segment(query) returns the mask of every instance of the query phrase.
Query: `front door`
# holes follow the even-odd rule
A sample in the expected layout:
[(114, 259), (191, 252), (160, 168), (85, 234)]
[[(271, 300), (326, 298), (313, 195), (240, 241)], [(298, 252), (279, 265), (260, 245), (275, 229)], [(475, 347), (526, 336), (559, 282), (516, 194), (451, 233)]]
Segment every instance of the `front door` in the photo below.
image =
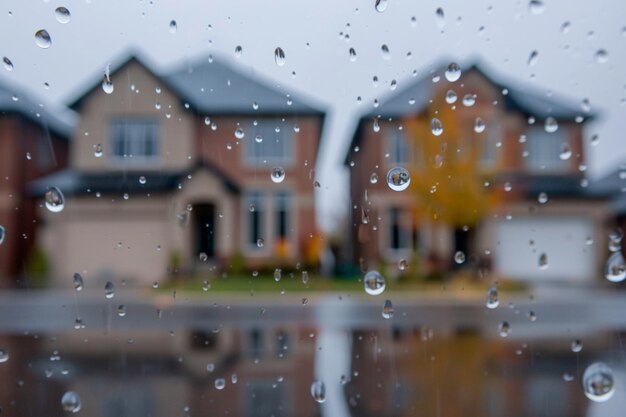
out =
[(208, 259), (214, 258), (216, 253), (215, 240), (216, 233), (215, 228), (216, 224), (215, 219), (215, 209), (213, 204), (198, 204), (193, 207), (192, 213), (194, 220), (193, 224), (194, 228), (194, 241), (195, 255), (198, 256), (203, 253), (207, 255)]

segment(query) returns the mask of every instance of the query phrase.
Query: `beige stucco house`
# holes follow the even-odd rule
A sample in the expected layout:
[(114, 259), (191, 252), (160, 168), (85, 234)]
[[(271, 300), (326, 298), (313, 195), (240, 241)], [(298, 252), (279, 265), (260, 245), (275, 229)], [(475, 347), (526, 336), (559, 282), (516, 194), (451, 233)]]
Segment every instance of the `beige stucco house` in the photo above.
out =
[[(140, 283), (159, 281), (174, 271), (186, 276), (197, 271), (228, 271), (242, 263), (252, 269), (299, 262), (315, 263), (314, 169), (325, 113), (293, 95), (260, 79), (254, 70), (235, 69), (209, 56), (164, 73), (157, 73), (142, 59), (132, 56), (110, 68), (110, 73), (92, 84), (71, 106), (81, 117), (71, 142), (69, 169), (34, 184), (35, 191), (41, 194), (49, 187), (58, 187), (65, 194), (66, 204), (62, 212), (54, 213), (41, 209), (45, 222), (39, 243), (51, 261), (51, 276), (63, 283), (69, 283), (74, 272), (102, 281), (114, 278)], [(284, 169), (284, 176), (270, 177), (275, 168)]]

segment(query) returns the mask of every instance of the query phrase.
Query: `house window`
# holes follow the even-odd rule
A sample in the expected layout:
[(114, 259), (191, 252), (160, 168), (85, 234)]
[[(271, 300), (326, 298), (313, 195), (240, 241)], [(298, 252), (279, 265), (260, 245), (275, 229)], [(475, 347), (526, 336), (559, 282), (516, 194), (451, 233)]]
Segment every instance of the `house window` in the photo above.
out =
[(483, 133), (476, 135), (480, 141), (481, 148), (480, 155), (480, 166), (484, 169), (488, 169), (496, 167), (498, 162), (498, 149), (499, 151), (498, 143), (502, 140), (501, 135), (501, 130), (499, 124), (495, 123), (491, 124), (488, 123), (488, 126)]
[(403, 165), (408, 163), (409, 147), (403, 131), (395, 128), (389, 132), (388, 137), (388, 146), (389, 160), (391, 164), (398, 165), (398, 164)]
[(276, 335), (276, 356), (282, 359), (287, 355), (289, 347), (289, 338), (288, 333), (283, 331), (279, 331)]
[(259, 248), (258, 241), (263, 238), (263, 219), (264, 211), (262, 194), (258, 192), (253, 192), (244, 200), (246, 205), (244, 208), (248, 214), (248, 223), (247, 242), (249, 247), (254, 248)]
[(261, 330), (257, 328), (254, 328), (249, 331), (249, 355), (253, 358), (257, 359), (261, 357), (263, 348), (263, 334)]
[(130, 158), (143, 161), (158, 158), (159, 152), (159, 126), (157, 122), (149, 120), (131, 120), (118, 120), (111, 123), (112, 156), (115, 158)]
[(411, 245), (410, 238), (411, 232), (404, 227), (402, 220), (402, 211), (398, 208), (391, 208), (389, 212), (389, 247), (393, 250), (397, 250), (410, 249)]
[(289, 166), (293, 161), (293, 128), (289, 125), (277, 119), (271, 120), (263, 120), (251, 125), (246, 133), (249, 138), (246, 143), (244, 155), (246, 164), (254, 166), (267, 165), (276, 165)]
[(525, 159), (527, 168), (532, 171), (562, 171), (566, 169), (569, 163), (565, 160), (561, 160), (560, 155), (563, 145), (568, 142), (567, 133), (565, 129), (561, 129), (551, 133), (546, 132), (544, 128), (538, 126), (530, 129), (526, 136), (526, 149), (529, 155)]
[(289, 234), (289, 200), (290, 202), (289, 194), (285, 192), (278, 194), (276, 200), (276, 236), (279, 240), (286, 239)]

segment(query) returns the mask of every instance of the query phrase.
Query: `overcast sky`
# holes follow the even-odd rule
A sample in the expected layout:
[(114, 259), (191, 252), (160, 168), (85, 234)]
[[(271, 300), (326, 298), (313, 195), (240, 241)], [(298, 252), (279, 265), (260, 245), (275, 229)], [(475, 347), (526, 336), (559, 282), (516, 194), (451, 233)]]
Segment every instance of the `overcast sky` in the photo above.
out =
[[(626, 159), (626, 105), (623, 101), (626, 96), (626, 4), (623, 0), (599, 1), (546, 0), (540, 14), (532, 13), (528, 1), (473, 1), (389, 0), (385, 12), (376, 12), (374, 0), (259, 1), (173, 0), (98, 0), (84, 1), (3, 0), (0, 18), (0, 55), (9, 57), (15, 66), (13, 71), (0, 71), (1, 79), (32, 90), (48, 103), (67, 103), (90, 81), (102, 75), (105, 66), (130, 46), (139, 49), (163, 70), (204, 54), (213, 53), (242, 68), (251, 68), (287, 91), (304, 93), (327, 105), (330, 112), (317, 174), (322, 187), (318, 195), (322, 224), (327, 226), (348, 207), (347, 174), (341, 165), (356, 115), (369, 109), (373, 100), (389, 94), (389, 81), (398, 79), (398, 90), (410, 82), (412, 70), (424, 75), (429, 64), (444, 56), (463, 62), (477, 56), (497, 73), (519, 83), (527, 83), (544, 92), (553, 91), (577, 101), (587, 98), (602, 117), (587, 130), (587, 138), (594, 133), (601, 135), (599, 145), (587, 148), (591, 176), (603, 175)], [(51, 35), (52, 47), (42, 50), (35, 44), (34, 33), (45, 28)], [(61, 5), (71, 11), (71, 20), (64, 25), (56, 20), (54, 11)], [(273, 53), (279, 45), (286, 53), (286, 64), (280, 67), (275, 64)], [(608, 61), (600, 64), (595, 55), (600, 48), (608, 51)], [(383, 43), (389, 46), (392, 59), (384, 61), (380, 49)], [(532, 50), (538, 51), (537, 64), (529, 68), (527, 61)], [(443, 28), (436, 17), (436, 10), (440, 6), (444, 12)], [(352, 47), (357, 51), (357, 60), (351, 63), (348, 51)], [(177, 21), (178, 30), (173, 35), (168, 27), (171, 20)], [(235, 58), (234, 51), (238, 44), (244, 49), (241, 57)], [(375, 74), (380, 79), (377, 88), (371, 80)], [(565, 22), (569, 22), (569, 30), (561, 30)], [(357, 105), (357, 96), (363, 97), (363, 103)], [(52, 87), (44, 90), (44, 81)]]

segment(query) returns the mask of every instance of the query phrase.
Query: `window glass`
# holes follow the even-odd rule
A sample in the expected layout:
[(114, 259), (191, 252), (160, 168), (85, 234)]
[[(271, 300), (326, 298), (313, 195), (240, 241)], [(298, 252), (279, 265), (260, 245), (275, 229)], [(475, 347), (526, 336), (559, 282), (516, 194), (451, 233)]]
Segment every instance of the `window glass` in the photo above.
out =
[(532, 171), (555, 172), (566, 170), (569, 162), (560, 157), (563, 147), (568, 144), (568, 129), (562, 128), (555, 132), (547, 133), (543, 126), (537, 126), (529, 128), (526, 134), (526, 149), (528, 153), (525, 159), (527, 168)]
[(124, 158), (142, 161), (158, 159), (159, 153), (159, 125), (156, 121), (127, 119), (125, 120), (116, 120), (110, 124), (112, 147), (112, 157), (117, 159)]
[(256, 166), (263, 165), (276, 165), (289, 166), (293, 161), (294, 143), (293, 126), (289, 123), (284, 122), (279, 119), (263, 119), (256, 121), (249, 126), (250, 137), (246, 143), (245, 148), (245, 162), (250, 165)]

